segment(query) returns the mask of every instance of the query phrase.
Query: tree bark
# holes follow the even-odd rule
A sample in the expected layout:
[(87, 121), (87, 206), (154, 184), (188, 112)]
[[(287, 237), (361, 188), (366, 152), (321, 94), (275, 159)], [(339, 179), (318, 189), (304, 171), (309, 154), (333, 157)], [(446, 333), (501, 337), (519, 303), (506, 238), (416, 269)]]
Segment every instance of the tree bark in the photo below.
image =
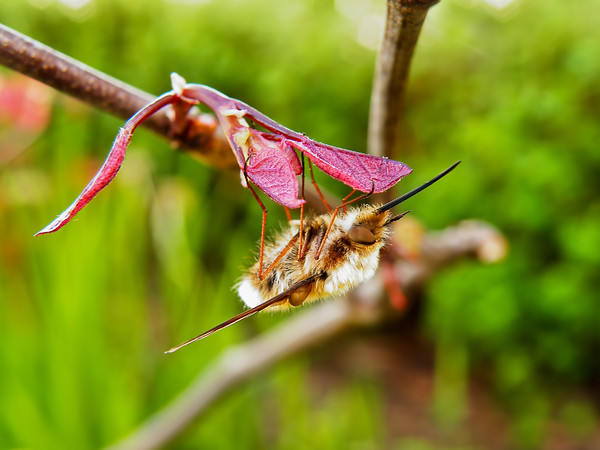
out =
[(421, 29), (429, 8), (436, 4), (440, 0), (388, 0), (386, 22), (384, 36), (376, 67), (371, 99), (368, 138), (368, 152), (374, 155), (395, 158), (395, 152), (397, 148), (408, 77), (411, 61)]

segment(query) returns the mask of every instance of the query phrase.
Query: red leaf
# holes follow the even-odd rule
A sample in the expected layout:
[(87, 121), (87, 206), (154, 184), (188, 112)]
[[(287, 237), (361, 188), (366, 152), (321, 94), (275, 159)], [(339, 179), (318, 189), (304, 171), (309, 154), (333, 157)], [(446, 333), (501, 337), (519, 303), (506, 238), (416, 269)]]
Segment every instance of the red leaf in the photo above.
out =
[(36, 236), (53, 232), (59, 229), (71, 220), (74, 215), (78, 212), (101, 190), (112, 181), (120, 168), (125, 155), (125, 151), (131, 140), (132, 135), (129, 129), (121, 128), (105, 161), (100, 169), (92, 180), (88, 184), (74, 202), (52, 222), (44, 228), (35, 234)]
[(400, 162), (393, 160), (347, 150), (317, 143), (306, 138), (302, 144), (293, 141), (289, 142), (308, 156), (311, 161), (325, 173), (343, 182), (349, 186), (362, 192), (370, 192), (377, 193), (385, 191), (395, 184), (403, 177), (411, 173), (412, 169)]
[(121, 128), (105, 161), (94, 177), (88, 184), (74, 202), (53, 221), (44, 228), (35, 234), (35, 236), (50, 233), (58, 230), (71, 220), (73, 216), (89, 203), (100, 191), (113, 180), (121, 166), (124, 158), (127, 147), (131, 141), (132, 135), (136, 127), (148, 117), (165, 106), (173, 102), (177, 97), (174, 93), (170, 92), (159, 97), (139, 111), (129, 119), (123, 128)]
[[(294, 164), (289, 161), (290, 153), (276, 146), (264, 146), (251, 154), (246, 165), (246, 173), (249, 179), (275, 201), (280, 204), (289, 208), (297, 208), (306, 201), (298, 199), (298, 184), (294, 168)], [(287, 145), (281, 144), (286, 147), (293, 152)], [(297, 156), (293, 153), (296, 160)]]

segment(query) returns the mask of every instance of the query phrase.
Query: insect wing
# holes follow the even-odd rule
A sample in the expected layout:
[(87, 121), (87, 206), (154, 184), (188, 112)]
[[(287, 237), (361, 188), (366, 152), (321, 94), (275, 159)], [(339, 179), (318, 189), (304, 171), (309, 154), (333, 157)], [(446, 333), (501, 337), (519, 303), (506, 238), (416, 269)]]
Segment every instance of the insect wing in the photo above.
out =
[(334, 147), (305, 141), (300, 144), (296, 142), (291, 143), (307, 155), (312, 162), (324, 172), (353, 188), (362, 192), (370, 192), (377, 193), (385, 191), (394, 185), (402, 178), (413, 171), (408, 166), (400, 162), (393, 160)]

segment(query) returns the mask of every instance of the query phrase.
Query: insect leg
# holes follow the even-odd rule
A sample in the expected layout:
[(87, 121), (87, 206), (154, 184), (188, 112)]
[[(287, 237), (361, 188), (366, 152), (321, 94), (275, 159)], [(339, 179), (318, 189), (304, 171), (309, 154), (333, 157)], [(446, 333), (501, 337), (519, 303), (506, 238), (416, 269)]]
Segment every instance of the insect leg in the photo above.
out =
[(299, 233), (296, 233), (290, 240), (288, 243), (270, 265), (265, 270), (262, 274), (261, 280), (271, 271), (295, 244), (299, 237)]
[(265, 228), (266, 222), (267, 212), (266, 208), (254, 190), (248, 182), (250, 180), (246, 179), (248, 187), (263, 211), (261, 230), (261, 238), (259, 260), (258, 279), (262, 281), (265, 277), (287, 253), (291, 249), (298, 239), (298, 233), (293, 237), (270, 265), (263, 271), (264, 257)]
[(311, 179), (312, 183), (316, 190), (320, 198), (324, 204), (327, 210), (331, 215), (332, 211), (332, 210), (326, 200), (316, 182), (311, 161), (309, 160), (308, 162), (311, 175)]
[(288, 222), (291, 222), (292, 219), (290, 211), (288, 207), (284, 206), (283, 206)]
[(248, 188), (258, 203), (263, 212), (262, 214), (261, 235), (260, 247), (259, 262), (258, 277), (261, 281), (264, 277), (262, 271), (263, 265), (264, 249), (265, 231), (267, 215), (267, 210), (263, 203), (258, 196), (252, 187), (249, 178), (248, 178), (246, 169), (248, 160), (250, 158), (250, 154), (245, 162), (244, 167), (242, 171)]
[(372, 181), (372, 187), (370, 192), (364, 194), (359, 196), (352, 200), (346, 201), (355, 191), (354, 191), (349, 195), (345, 197), (344, 202), (341, 206), (336, 207), (331, 215), (331, 219), (328, 227), (323, 239), (320, 244), (316, 253), (315, 259), (319, 259), (321, 253), (323, 249), (328, 236), (330, 232), (337, 214), (339, 210), (343, 208), (345, 212), (347, 206), (351, 204), (364, 199), (368, 197), (373, 194), (374, 188), (374, 184)]
[[(300, 207), (300, 219), (299, 232), (298, 255), (298, 261), (303, 257), (303, 231), (304, 209), (304, 202)], [(301, 153), (302, 178), (301, 189), (301, 199), (304, 200), (305, 194), (305, 160), (304, 155), (305, 154)]]
[(342, 205), (345, 213), (347, 212), (346, 208), (348, 199), (356, 192), (356, 189), (353, 189), (347, 196), (342, 199)]

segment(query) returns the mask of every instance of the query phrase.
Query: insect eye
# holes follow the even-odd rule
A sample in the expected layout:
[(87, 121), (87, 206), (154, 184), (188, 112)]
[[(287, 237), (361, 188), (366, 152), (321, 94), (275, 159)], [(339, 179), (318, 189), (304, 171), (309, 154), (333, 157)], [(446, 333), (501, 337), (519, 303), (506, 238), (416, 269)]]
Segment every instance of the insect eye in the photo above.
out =
[(373, 233), (370, 229), (363, 225), (353, 225), (348, 232), (348, 237), (353, 241), (357, 243), (369, 245), (375, 243), (376, 239), (375, 235)]

